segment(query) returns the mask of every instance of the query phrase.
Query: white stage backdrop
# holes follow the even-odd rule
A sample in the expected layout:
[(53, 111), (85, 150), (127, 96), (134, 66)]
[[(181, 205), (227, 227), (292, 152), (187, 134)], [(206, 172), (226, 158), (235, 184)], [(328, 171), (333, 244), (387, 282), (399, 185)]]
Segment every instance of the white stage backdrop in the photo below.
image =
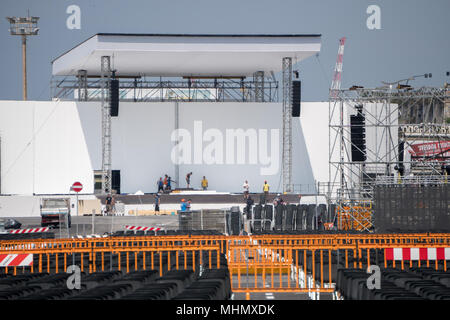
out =
[[(252, 192), (259, 192), (265, 179), (269, 182), (272, 191), (282, 191), (281, 171), (282, 133), (282, 103), (178, 103), (178, 131), (175, 122), (176, 103), (140, 103), (124, 102), (120, 104), (119, 116), (112, 119), (112, 143), (113, 169), (121, 171), (121, 193), (134, 193), (139, 190), (147, 193), (156, 191), (156, 181), (166, 173), (175, 179), (178, 170), (181, 187), (185, 187), (185, 174), (192, 171), (191, 185), (199, 189), (202, 176), (206, 176), (209, 181), (209, 190), (240, 192), (245, 178), (249, 181)], [(44, 102), (0, 101), (1, 175), (1, 194), (67, 194), (73, 181), (80, 181), (84, 186), (82, 193), (94, 193), (93, 171), (101, 169), (101, 117), (100, 102)], [(328, 103), (302, 103), (302, 119), (293, 118), (293, 183), (298, 184), (314, 184), (314, 180), (326, 181), (328, 177), (328, 123), (326, 118)]]

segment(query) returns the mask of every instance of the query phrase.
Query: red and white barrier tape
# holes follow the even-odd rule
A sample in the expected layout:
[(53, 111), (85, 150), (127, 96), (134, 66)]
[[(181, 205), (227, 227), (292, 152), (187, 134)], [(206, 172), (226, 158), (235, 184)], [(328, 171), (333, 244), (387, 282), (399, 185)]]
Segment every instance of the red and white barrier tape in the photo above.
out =
[(408, 261), (413, 260), (450, 260), (450, 247), (442, 248), (389, 248), (385, 249), (386, 260), (404, 260)]
[(72, 239), (76, 239), (75, 238), (79, 239), (83, 239), (88, 238), (86, 239), (97, 238), (105, 238), (109, 236), (107, 235), (103, 235), (93, 234), (91, 235), (87, 235), (83, 236), (83, 235), (72, 236)]
[(31, 266), (33, 262), (33, 254), (0, 254), (0, 267), (19, 266)]
[(40, 228), (35, 228), (21, 229), (17, 229), (9, 230), (9, 233), (15, 234), (32, 233), (45, 232), (49, 231), (49, 227), (42, 227)]
[(151, 227), (137, 226), (133, 226), (127, 225), (126, 224), (125, 229), (133, 231), (159, 231), (163, 229), (159, 227)]

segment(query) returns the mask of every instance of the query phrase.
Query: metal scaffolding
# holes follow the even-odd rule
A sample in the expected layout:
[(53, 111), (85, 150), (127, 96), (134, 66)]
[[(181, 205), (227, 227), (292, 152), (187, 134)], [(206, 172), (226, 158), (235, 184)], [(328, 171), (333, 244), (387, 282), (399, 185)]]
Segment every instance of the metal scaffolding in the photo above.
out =
[(255, 102), (264, 102), (264, 72), (262, 71), (258, 71), (254, 73), (255, 92)]
[[(445, 165), (449, 166), (450, 152), (450, 124), (442, 123), (430, 123), (410, 124), (404, 123), (406, 110), (423, 105), (424, 101), (433, 105), (442, 105), (450, 97), (444, 88), (423, 88), (411, 90), (397, 90), (391, 87), (369, 89), (339, 90), (337, 96), (329, 102), (329, 172), (330, 180), (328, 194), (330, 201), (337, 203), (338, 228), (349, 228), (361, 230), (370, 230), (372, 226), (371, 207), (374, 186), (378, 184), (404, 184), (411, 180), (411, 176), (422, 176), (423, 181), (446, 180)], [(365, 136), (364, 147), (354, 139), (355, 125), (352, 129), (350, 118), (352, 116), (362, 115), (364, 122), (362, 131)], [(364, 153), (365, 160), (355, 161), (354, 152)]]
[(282, 61), (283, 105), (283, 129), (282, 152), (282, 166), (283, 188), (283, 192), (292, 192), (293, 187), (292, 182), (292, 58), (286, 56)]
[(85, 70), (78, 70), (77, 79), (78, 77), (78, 101), (87, 101), (88, 97), (87, 83), (87, 71)]
[[(214, 78), (200, 79), (194, 78), (186, 79), (166, 78), (157, 80), (153, 78), (148, 80), (144, 77), (126, 78), (119, 78), (119, 100), (137, 102), (161, 102), (168, 101), (191, 102), (278, 102), (278, 82), (271, 78), (266, 78), (264, 72), (256, 72), (252, 80), (246, 80), (245, 77), (239, 78)], [(52, 98), (61, 100), (101, 101), (101, 78), (86, 75), (75, 79), (68, 77), (61, 78), (56, 76), (52, 78), (51, 84)]]
[(111, 115), (110, 113), (111, 105), (109, 89), (109, 85), (111, 76), (110, 60), (110, 56), (101, 56), (101, 79), (100, 83), (101, 87), (101, 97), (102, 119), (102, 193), (107, 194), (111, 193), (112, 181), (112, 172), (111, 167), (112, 157), (111, 148), (112, 144), (111, 137)]

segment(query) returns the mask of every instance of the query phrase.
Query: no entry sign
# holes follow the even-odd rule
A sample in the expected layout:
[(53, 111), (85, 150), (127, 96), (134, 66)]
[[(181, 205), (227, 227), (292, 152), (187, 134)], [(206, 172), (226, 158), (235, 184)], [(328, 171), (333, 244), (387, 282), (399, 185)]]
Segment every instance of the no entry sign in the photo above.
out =
[(83, 188), (82, 184), (80, 182), (76, 182), (74, 183), (73, 183), (72, 187), (71, 187), (73, 191), (79, 193)]

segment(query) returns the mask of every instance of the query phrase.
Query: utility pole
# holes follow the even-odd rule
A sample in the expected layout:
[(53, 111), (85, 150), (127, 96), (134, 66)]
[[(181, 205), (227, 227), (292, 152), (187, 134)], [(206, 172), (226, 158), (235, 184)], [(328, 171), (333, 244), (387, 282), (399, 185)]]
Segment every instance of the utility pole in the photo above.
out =
[(29, 15), (26, 17), (9, 17), (5, 18), (10, 22), (10, 28), (9, 30), (11, 35), (17, 35), (21, 36), (22, 40), (22, 82), (23, 100), (27, 100), (27, 71), (26, 54), (26, 50), (27, 36), (37, 35), (39, 30), (37, 27), (37, 23), (40, 17), (30, 17)]

